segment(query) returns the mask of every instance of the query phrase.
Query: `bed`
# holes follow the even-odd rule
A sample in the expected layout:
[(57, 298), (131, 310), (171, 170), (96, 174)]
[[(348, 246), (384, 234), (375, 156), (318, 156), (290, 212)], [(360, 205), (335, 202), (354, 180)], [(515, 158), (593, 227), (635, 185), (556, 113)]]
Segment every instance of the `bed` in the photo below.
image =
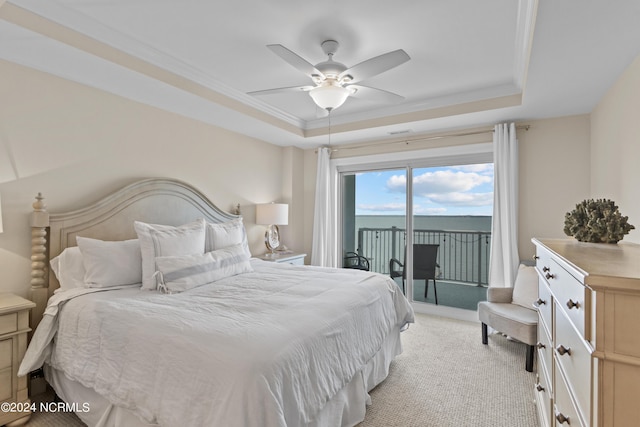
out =
[[(90, 206), (69, 213), (48, 215), (41, 200), (36, 201), (32, 225), (32, 293), (35, 304), (31, 327), (37, 326), (18, 374), (24, 375), (44, 365), (46, 379), (56, 392), (89, 426), (352, 426), (364, 420), (369, 391), (387, 377), (390, 363), (401, 351), (400, 332), (414, 319), (411, 307), (391, 278), (365, 271), (279, 264), (250, 258), (241, 217), (220, 210), (200, 192), (183, 182), (166, 179), (149, 179), (135, 183)], [(82, 253), (84, 282), (71, 285), (65, 274), (72, 262), (63, 260), (71, 253)], [(205, 231), (203, 253), (184, 253), (183, 245), (200, 245), (201, 224)], [(181, 253), (159, 253), (170, 246)], [(49, 264), (57, 274), (49, 273)]]

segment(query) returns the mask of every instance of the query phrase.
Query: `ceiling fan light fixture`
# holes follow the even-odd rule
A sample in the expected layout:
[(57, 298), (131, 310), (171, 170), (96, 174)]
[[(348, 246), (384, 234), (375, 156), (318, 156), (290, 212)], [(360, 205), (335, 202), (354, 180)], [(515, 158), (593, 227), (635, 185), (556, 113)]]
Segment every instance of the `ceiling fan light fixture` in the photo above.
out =
[(344, 103), (350, 94), (349, 90), (341, 86), (328, 84), (314, 88), (309, 93), (314, 101), (319, 107), (330, 111), (339, 107)]

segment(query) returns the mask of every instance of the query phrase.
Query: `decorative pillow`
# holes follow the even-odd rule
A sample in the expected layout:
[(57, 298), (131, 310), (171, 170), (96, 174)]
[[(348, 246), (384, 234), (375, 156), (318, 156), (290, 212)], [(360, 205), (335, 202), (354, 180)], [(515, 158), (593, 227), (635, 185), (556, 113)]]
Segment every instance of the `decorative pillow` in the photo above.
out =
[(227, 222), (214, 224), (207, 222), (206, 225), (206, 235), (205, 252), (208, 252), (228, 247), (233, 245), (242, 244), (248, 256), (251, 257), (251, 253), (249, 249), (246, 231), (241, 217)]
[(84, 286), (90, 288), (100, 288), (140, 283), (142, 279), (142, 263), (139, 239), (134, 239), (123, 241), (105, 241), (77, 236), (76, 240), (82, 256), (85, 271)]
[(180, 292), (228, 277), (253, 271), (249, 259), (242, 244), (237, 244), (226, 248), (195, 255), (177, 256), (156, 257), (156, 264), (157, 270), (155, 274), (158, 289), (171, 293)]
[(533, 303), (538, 299), (538, 276), (535, 267), (520, 264), (517, 274), (514, 286), (512, 300), (513, 303), (533, 310)]
[(145, 223), (137, 221), (134, 222), (134, 227), (136, 231), (140, 242), (142, 261), (142, 289), (151, 290), (156, 288), (155, 282), (152, 278), (156, 270), (155, 258), (163, 256), (177, 256), (199, 254), (203, 254), (205, 246), (205, 223), (204, 219), (200, 219), (193, 222), (178, 227)]
[(81, 287), (84, 287), (84, 280), (85, 272), (82, 254), (77, 246), (65, 248), (62, 253), (50, 260), (50, 265), (60, 285), (60, 290), (64, 290)]

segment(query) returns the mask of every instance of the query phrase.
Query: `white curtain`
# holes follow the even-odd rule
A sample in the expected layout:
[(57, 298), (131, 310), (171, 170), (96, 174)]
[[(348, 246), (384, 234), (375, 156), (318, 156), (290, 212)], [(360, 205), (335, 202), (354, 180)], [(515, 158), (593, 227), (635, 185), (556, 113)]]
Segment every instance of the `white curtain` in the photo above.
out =
[(493, 139), (494, 159), (494, 201), (492, 227), (492, 239), (490, 259), (489, 280), (489, 286), (506, 287), (513, 286), (519, 263), (517, 227), (518, 209), (518, 150), (515, 123), (509, 124), (499, 124), (495, 126)]
[(330, 157), (331, 149), (324, 147), (318, 150), (318, 159), (316, 185), (312, 248), (311, 265), (330, 267), (337, 267), (337, 252), (336, 243), (337, 241), (335, 223), (336, 223), (335, 182), (334, 176), (331, 166)]

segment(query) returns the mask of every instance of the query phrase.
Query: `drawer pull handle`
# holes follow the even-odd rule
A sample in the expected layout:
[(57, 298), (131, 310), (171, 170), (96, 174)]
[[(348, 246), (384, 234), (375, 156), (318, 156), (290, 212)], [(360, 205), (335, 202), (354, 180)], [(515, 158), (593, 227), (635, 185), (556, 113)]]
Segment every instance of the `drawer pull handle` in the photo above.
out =
[(547, 304), (546, 303), (546, 301), (539, 298), (539, 299), (535, 301), (535, 305), (539, 307), (539, 306)]
[(542, 385), (538, 383), (537, 385), (536, 383), (536, 388), (538, 392), (542, 392), (545, 391), (545, 388), (541, 386)]
[(580, 307), (580, 303), (577, 301), (575, 302), (571, 299), (570, 298), (566, 304), (569, 310), (570, 309), (574, 308), (578, 308)]
[(548, 273), (545, 275), (546, 279), (554, 279), (555, 277), (555, 275), (553, 274)]
[(557, 421), (561, 424), (566, 423), (569, 425), (570, 425), (570, 418), (563, 415), (562, 413), (558, 412), (555, 417)]
[(544, 266), (542, 270), (543, 272), (547, 272), (550, 271), (550, 268), (546, 266)]
[(546, 345), (540, 342), (539, 341), (536, 345), (538, 349), (545, 349), (546, 347)]
[(562, 345), (561, 345), (557, 347), (557, 351), (561, 356), (566, 354), (571, 355), (571, 349)]
[(539, 259), (539, 256), (535, 255), (533, 255), (533, 260), (535, 261)]

